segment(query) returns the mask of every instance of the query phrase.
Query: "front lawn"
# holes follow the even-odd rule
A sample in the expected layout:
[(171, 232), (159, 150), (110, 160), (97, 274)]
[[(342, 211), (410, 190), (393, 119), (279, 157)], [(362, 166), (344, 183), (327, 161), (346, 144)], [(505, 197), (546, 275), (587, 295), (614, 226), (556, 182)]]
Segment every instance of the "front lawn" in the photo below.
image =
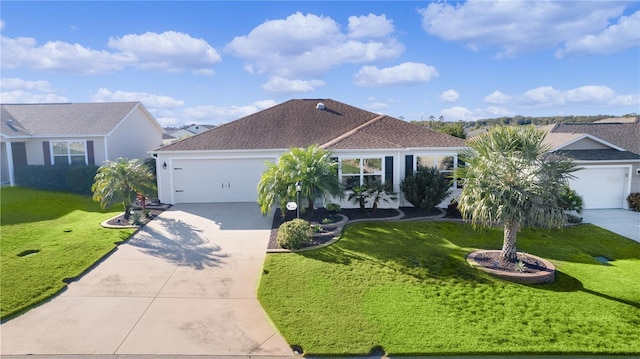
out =
[(58, 293), (65, 286), (64, 279), (78, 276), (105, 255), (115, 248), (116, 244), (125, 240), (133, 233), (133, 229), (105, 229), (100, 226), (101, 222), (117, 214), (121, 207), (104, 210), (89, 197), (77, 195), (14, 187), (0, 189), (1, 266), (0, 271), (0, 317), (5, 319)]
[[(522, 285), (499, 280), (469, 266), (464, 257), (475, 248), (500, 249), (502, 241), (502, 229), (475, 231), (467, 224), (444, 222), (372, 222), (349, 225), (345, 230), (340, 241), (328, 248), (297, 254), (268, 254), (258, 294), (263, 307), (290, 345), (300, 345), (306, 354), (366, 354), (381, 346), (389, 355), (518, 353), (523, 354), (579, 353), (640, 354), (640, 244), (594, 226), (585, 224), (558, 231), (524, 230), (518, 236), (518, 249), (550, 260), (557, 266), (555, 283), (545, 285)], [(600, 263), (594, 256), (602, 256), (614, 261), (606, 265)]]

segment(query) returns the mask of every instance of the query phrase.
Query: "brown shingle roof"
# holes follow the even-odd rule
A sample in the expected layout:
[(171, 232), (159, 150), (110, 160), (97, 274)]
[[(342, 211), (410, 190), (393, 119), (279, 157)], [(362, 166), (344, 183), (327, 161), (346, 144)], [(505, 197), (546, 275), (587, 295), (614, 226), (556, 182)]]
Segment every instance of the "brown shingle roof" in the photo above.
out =
[(2, 104), (2, 123), (6, 122), (5, 116), (10, 117), (18, 121), (31, 136), (62, 136), (85, 135), (108, 135), (140, 102), (106, 102), (104, 103), (76, 103), (54, 104)]
[[(360, 149), (383, 148), (428, 147), (464, 147), (464, 141), (455, 137), (443, 134), (390, 117), (377, 114), (329, 99), (302, 99), (291, 100), (235, 121), (225, 124), (191, 137), (160, 148), (159, 151), (187, 151), (241, 149), (284, 149), (294, 147), (304, 147), (312, 145), (323, 145), (328, 149)], [(322, 110), (315, 107), (321, 102), (326, 107)]]
[(627, 123), (560, 123), (555, 126), (551, 132), (556, 133), (586, 133), (597, 137), (633, 153), (640, 154), (640, 123), (636, 120), (635, 122)]

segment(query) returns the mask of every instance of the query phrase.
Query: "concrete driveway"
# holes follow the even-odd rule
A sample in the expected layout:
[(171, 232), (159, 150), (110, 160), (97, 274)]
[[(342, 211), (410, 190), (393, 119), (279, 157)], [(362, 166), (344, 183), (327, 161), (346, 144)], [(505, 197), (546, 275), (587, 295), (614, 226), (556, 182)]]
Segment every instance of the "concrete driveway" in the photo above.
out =
[(640, 212), (635, 212), (630, 210), (620, 209), (593, 209), (591, 210), (584, 210), (580, 215), (583, 219), (583, 223), (590, 223), (613, 232), (634, 240), (640, 243)]
[(292, 350), (268, 319), (257, 299), (256, 293), (262, 271), (270, 230), (272, 217), (262, 217), (256, 204), (191, 204), (173, 206), (147, 225), (96, 267), (76, 282), (70, 284), (65, 292), (52, 300), (0, 326), (2, 356), (36, 354), (54, 355), (67, 354), (85, 355), (101, 354), (113, 357), (124, 355), (244, 355), (293, 356)]

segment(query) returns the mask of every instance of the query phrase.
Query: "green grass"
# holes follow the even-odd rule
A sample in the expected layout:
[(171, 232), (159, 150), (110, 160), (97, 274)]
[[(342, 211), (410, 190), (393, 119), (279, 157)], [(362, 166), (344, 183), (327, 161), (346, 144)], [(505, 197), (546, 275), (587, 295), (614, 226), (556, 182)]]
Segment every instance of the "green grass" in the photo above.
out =
[[(87, 196), (14, 187), (0, 189), (0, 318), (6, 319), (51, 297), (64, 288), (63, 279), (77, 277), (133, 233), (133, 229), (106, 229), (100, 226), (101, 222), (117, 214), (119, 207), (103, 210)], [(25, 256), (18, 255), (37, 250), (37, 253)]]
[[(298, 254), (269, 254), (266, 260), (258, 294), (259, 299), (272, 320), (291, 345), (300, 345), (306, 354), (368, 354), (375, 346), (382, 346), (388, 354), (402, 355), (469, 354), (524, 354), (581, 353), (640, 354), (640, 244), (591, 225), (580, 225), (559, 231), (525, 230), (518, 235), (518, 250), (550, 259), (557, 267), (555, 283), (543, 285), (523, 285), (500, 280), (471, 267), (465, 262), (465, 256), (475, 248), (500, 249), (502, 239), (502, 229), (475, 231), (468, 225), (448, 222), (380, 222), (355, 224), (347, 227), (340, 241), (324, 249)], [(605, 267), (592, 256), (604, 256), (615, 261)]]

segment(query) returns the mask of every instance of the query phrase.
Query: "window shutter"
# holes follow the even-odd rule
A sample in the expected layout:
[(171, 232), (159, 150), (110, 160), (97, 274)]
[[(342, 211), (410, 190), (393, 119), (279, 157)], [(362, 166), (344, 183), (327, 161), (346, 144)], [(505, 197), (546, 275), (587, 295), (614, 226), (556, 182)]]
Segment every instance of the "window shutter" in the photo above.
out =
[(405, 155), (405, 177), (408, 177), (413, 175), (413, 155)]
[(50, 150), (49, 141), (43, 141), (42, 144), (43, 147), (44, 161), (45, 166), (51, 166), (51, 157)]
[(86, 142), (87, 150), (88, 165), (92, 165), (91, 166), (95, 165), (95, 159), (94, 150), (93, 141), (88, 141)]
[(385, 181), (388, 185), (393, 186), (394, 184), (394, 180), (393, 173), (394, 175), (393, 166), (393, 156), (386, 156), (385, 159)]

